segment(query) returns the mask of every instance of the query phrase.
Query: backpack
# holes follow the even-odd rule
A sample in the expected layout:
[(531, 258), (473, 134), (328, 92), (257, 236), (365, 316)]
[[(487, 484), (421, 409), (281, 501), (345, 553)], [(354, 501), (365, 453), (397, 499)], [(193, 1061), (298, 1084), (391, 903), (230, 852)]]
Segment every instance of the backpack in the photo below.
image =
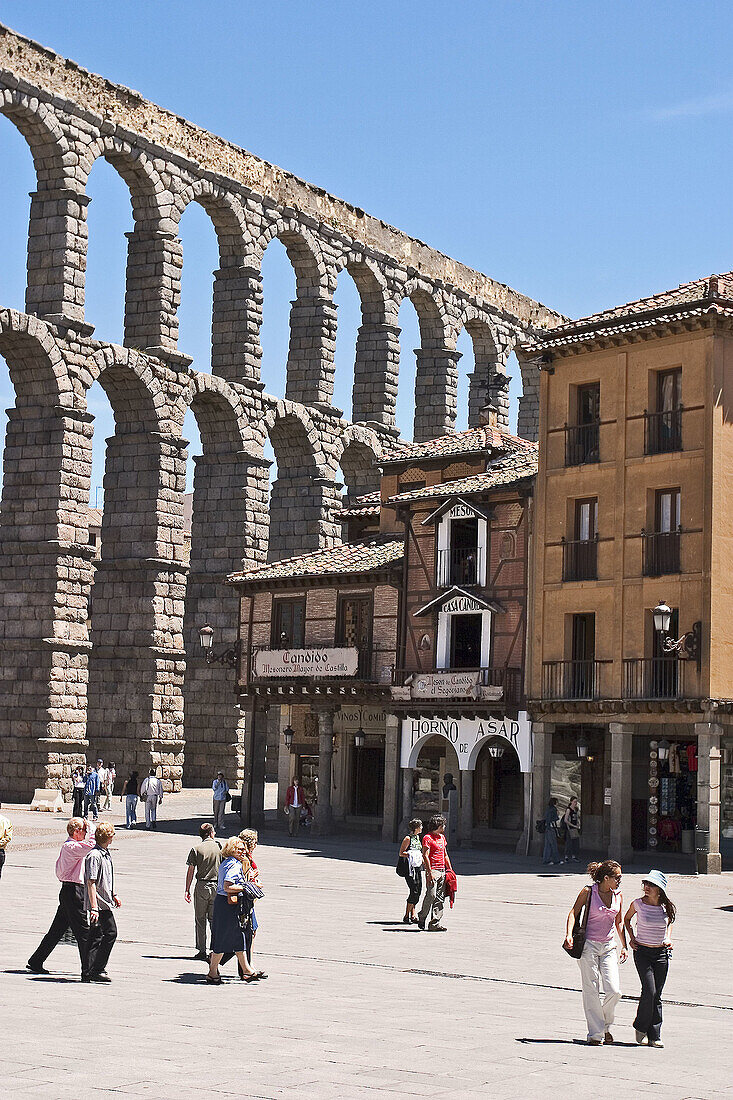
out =
[(544, 818), (536, 820), (535, 827), (537, 834), (543, 834), (546, 832), (547, 824)]

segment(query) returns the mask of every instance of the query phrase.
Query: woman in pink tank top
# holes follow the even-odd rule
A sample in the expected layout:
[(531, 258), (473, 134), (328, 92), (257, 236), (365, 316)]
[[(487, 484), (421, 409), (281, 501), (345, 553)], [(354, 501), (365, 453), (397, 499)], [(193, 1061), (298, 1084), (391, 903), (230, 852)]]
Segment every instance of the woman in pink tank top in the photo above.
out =
[[(666, 895), (667, 878), (660, 870), (652, 870), (642, 881), (643, 896), (636, 899), (631, 903), (624, 919), (624, 924), (629, 934), (635, 965), (641, 981), (641, 994), (634, 1024), (637, 1044), (642, 1044), (646, 1038), (650, 1047), (660, 1047), (664, 1045), (661, 1040), (662, 1010), (661, 994), (667, 977), (672, 948), (670, 928), (676, 917), (676, 908)], [(636, 918), (635, 931), (630, 922)]]
[(621, 920), (622, 896), (620, 892), (621, 866), (614, 860), (589, 863), (587, 870), (593, 884), (582, 889), (567, 917), (565, 945), (572, 949), (574, 921), (588, 905), (585, 943), (582, 954), (578, 961), (581, 973), (583, 1006), (587, 1024), (587, 1043), (593, 1046), (614, 1043), (610, 1028), (614, 1019), (615, 1008), (620, 998), (620, 987), (615, 933), (623, 944), (620, 959), (623, 963), (627, 957), (626, 934)]

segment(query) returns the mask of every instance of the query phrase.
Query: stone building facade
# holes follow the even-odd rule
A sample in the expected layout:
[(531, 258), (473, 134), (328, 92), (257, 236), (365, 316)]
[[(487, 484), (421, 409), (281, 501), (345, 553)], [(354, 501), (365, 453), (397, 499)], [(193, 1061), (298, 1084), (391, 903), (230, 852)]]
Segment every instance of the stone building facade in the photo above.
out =
[[(307, 549), (325, 548), (339, 537), (337, 472), (339, 463), (353, 493), (376, 487), (373, 462), (394, 439), (400, 302), (410, 297), (420, 319), (414, 438), (426, 439), (454, 428), (459, 334), (465, 327), (473, 338), (476, 366), (470, 381), (471, 423), (491, 397), (506, 421), (507, 379), (504, 367), (511, 347), (561, 319), (545, 307), (443, 255), (345, 202), (0, 26), (0, 110), (28, 141), (38, 175), (30, 206), (26, 311), (0, 310), (0, 346), (17, 396), (6, 434), (0, 537), (3, 566), (0, 594), (0, 796), (27, 799), (36, 785), (69, 786), (70, 767), (90, 748), (123, 767), (156, 765), (168, 788), (180, 787), (185, 762), (188, 783), (208, 782), (212, 758), (241, 778), (247, 717), (233, 706), (228, 670), (204, 667), (197, 654), (197, 627), (208, 620), (223, 640), (237, 637), (237, 598), (219, 579), (232, 571)], [(96, 341), (84, 314), (88, 174), (98, 157), (109, 161), (129, 187), (135, 224), (128, 241), (124, 347)], [(177, 340), (182, 258), (178, 221), (190, 202), (200, 203), (213, 221), (219, 244), (219, 268), (214, 274), (211, 374), (196, 372)], [(261, 260), (274, 237), (283, 242), (296, 274), (284, 397), (265, 394), (260, 378)], [(333, 406), (334, 286), (343, 268), (354, 278), (362, 301), (362, 322), (355, 351), (352, 424)], [(99, 380), (115, 412), (115, 434), (108, 443), (100, 561), (93, 564), (87, 528), (93, 424), (86, 393)], [(204, 449), (195, 471), (190, 563), (184, 550), (183, 523), (186, 446), (181, 425), (189, 407), (196, 416)], [(536, 376), (529, 364), (519, 430), (531, 432), (536, 412)], [(268, 501), (268, 466), (262, 451), (269, 436), (279, 470)]]

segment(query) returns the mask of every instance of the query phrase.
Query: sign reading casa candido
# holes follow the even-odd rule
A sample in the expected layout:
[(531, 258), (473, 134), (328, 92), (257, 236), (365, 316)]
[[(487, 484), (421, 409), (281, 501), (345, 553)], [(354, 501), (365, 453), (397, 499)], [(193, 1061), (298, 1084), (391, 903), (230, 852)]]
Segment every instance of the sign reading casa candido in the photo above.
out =
[(346, 648), (313, 648), (307, 649), (257, 650), (254, 656), (254, 676), (284, 678), (295, 677), (354, 676), (358, 666), (358, 651), (356, 647)]

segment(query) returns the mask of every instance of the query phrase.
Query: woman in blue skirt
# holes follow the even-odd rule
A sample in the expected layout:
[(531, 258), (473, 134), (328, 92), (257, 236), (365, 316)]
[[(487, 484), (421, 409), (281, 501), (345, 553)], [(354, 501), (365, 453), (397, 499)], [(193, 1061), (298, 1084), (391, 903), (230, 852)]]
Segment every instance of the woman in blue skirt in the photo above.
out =
[(245, 933), (240, 922), (240, 898), (244, 891), (244, 885), (251, 872), (251, 865), (247, 856), (244, 842), (237, 836), (225, 841), (222, 851), (222, 861), (219, 868), (217, 890), (214, 906), (212, 929), (212, 948), (209, 971), (206, 980), (208, 984), (220, 985), (222, 981), (219, 971), (219, 964), (224, 954), (231, 952), (236, 955), (241, 968), (242, 980), (249, 982), (257, 980), (259, 976), (252, 968), (247, 960), (245, 940)]

